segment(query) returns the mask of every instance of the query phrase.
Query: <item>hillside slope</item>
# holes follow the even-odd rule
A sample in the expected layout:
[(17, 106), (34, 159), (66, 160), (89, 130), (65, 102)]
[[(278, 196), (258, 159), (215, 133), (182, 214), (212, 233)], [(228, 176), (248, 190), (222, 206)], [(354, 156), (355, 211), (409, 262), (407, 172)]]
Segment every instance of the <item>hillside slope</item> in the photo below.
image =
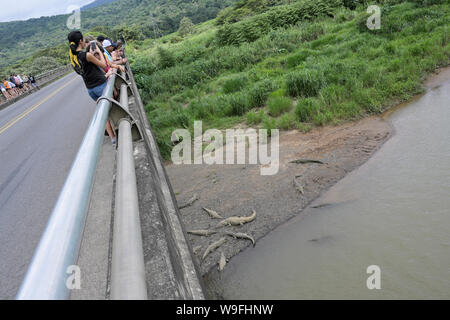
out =
[[(157, 37), (177, 30), (182, 17), (188, 17), (196, 24), (216, 17), (219, 10), (234, 2), (234, 0), (199, 0), (195, 1), (189, 0), (118, 0), (111, 3), (105, 4), (81, 12), (81, 27), (82, 31), (94, 29), (105, 32), (119, 31), (124, 28), (128, 31), (132, 31), (131, 35), (138, 37)], [(44, 17), (22, 21), (17, 21), (0, 23), (0, 68), (11, 65), (25, 58), (29, 57), (39, 50), (44, 48), (53, 47), (65, 42), (69, 31), (66, 25), (69, 15), (56, 15), (58, 16)]]
[(382, 9), (382, 26), (380, 30), (369, 30), (366, 25), (367, 17), (365, 1), (311, 0), (273, 1), (269, 7), (266, 0), (251, 0), (256, 12), (241, 15), (242, 9), (252, 10), (241, 1), (232, 8), (220, 13), (218, 19), (197, 26), (193, 34), (182, 39), (176, 33), (162, 38), (155, 44), (151, 41), (135, 42), (129, 51), (135, 75), (163, 156), (169, 159), (171, 148), (171, 133), (177, 128), (192, 128), (194, 120), (203, 120), (203, 130), (210, 128), (222, 129), (244, 124), (253, 127), (309, 130), (312, 126), (343, 122), (382, 112), (397, 102), (407, 99), (422, 90), (421, 82), (426, 75), (450, 62), (450, 5), (448, 1), (431, 0), (399, 1), (379, 1)]
[(103, 5), (111, 3), (116, 1), (118, 0), (96, 0), (86, 5), (81, 8), (81, 10), (86, 10), (90, 9)]

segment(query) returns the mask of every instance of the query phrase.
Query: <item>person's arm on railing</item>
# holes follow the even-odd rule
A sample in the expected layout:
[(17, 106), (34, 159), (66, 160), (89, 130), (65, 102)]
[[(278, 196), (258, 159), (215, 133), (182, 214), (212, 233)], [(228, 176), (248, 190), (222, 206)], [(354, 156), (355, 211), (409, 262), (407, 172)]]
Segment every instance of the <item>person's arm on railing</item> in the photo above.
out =
[(110, 64), (111, 68), (115, 69), (119, 69), (121, 72), (125, 72), (125, 68), (121, 65), (117, 65), (117, 64), (112, 63)]

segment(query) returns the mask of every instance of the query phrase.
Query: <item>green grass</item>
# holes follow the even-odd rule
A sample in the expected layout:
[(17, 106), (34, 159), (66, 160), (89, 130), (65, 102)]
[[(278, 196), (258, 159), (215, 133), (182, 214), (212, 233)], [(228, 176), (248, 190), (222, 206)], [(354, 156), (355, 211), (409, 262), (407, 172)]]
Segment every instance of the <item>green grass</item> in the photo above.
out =
[(262, 124), (262, 129), (264, 129), (268, 130), (268, 135), (271, 136), (271, 130), (276, 129), (278, 129), (277, 122), (277, 120), (271, 117), (267, 116), (266, 115), (263, 119)]
[(295, 108), (295, 114), (297, 118), (300, 122), (312, 122), (313, 119), (321, 112), (320, 103), (317, 98), (305, 98), (299, 100)]
[(264, 112), (261, 108), (259, 111), (254, 110), (247, 113), (246, 116), (246, 124), (251, 126), (252, 125), (256, 125), (261, 123), (261, 122), (264, 118)]
[[(211, 21), (197, 26), (193, 35), (171, 44), (170, 35), (162, 42), (135, 42), (130, 45), (139, 49), (129, 51), (132, 67), (153, 128), (161, 148), (170, 150), (170, 130), (179, 127), (192, 128), (194, 120), (203, 120), (205, 127), (225, 128), (244, 122), (250, 126), (259, 125), (264, 128), (297, 129), (307, 132), (313, 127), (353, 120), (384, 111), (394, 103), (408, 99), (422, 90), (421, 81), (437, 68), (450, 64), (450, 4), (446, 2), (427, 5), (413, 1), (388, 0), (382, 7), (382, 29), (372, 31), (364, 27), (367, 16), (363, 5), (353, 10), (343, 7), (332, 8), (330, 16), (315, 15), (296, 24), (283, 23), (282, 27), (263, 27), (251, 41), (244, 38), (231, 45), (221, 43), (218, 30), (226, 26), (217, 26)], [(283, 5), (260, 8), (248, 20), (239, 14), (238, 22), (229, 24), (230, 28), (240, 28), (244, 22), (256, 21), (267, 12), (284, 12)], [(292, 99), (297, 99), (297, 105), (292, 109)], [(287, 6), (296, 6), (296, 0)], [(229, 19), (235, 16), (227, 12)], [(305, 2), (314, 0), (297, 0)]]
[(285, 113), (278, 119), (277, 126), (280, 129), (284, 130), (288, 130), (294, 128), (296, 123), (295, 118), (295, 116), (291, 113)]
[(248, 82), (248, 78), (245, 76), (237, 75), (239, 76), (234, 76), (226, 80), (225, 81), (222, 88), (225, 94), (232, 93), (239, 91), (244, 88), (247, 82)]
[(295, 71), (287, 75), (286, 82), (286, 86), (290, 95), (295, 96), (309, 97), (317, 95), (320, 89), (326, 85), (325, 79), (322, 70), (312, 69), (300, 69), (302, 70)]
[(290, 98), (282, 96), (272, 96), (268, 99), (267, 103), (268, 113), (272, 116), (276, 117), (290, 110), (292, 106), (292, 102)]

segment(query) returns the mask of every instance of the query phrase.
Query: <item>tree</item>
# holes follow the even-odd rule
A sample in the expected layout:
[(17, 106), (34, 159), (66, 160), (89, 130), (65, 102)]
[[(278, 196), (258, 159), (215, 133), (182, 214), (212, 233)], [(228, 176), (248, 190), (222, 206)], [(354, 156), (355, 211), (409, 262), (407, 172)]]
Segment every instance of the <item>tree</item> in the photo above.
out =
[(191, 20), (187, 17), (185, 17), (180, 21), (180, 25), (178, 31), (179, 35), (183, 37), (188, 34), (192, 33), (194, 30), (194, 25)]

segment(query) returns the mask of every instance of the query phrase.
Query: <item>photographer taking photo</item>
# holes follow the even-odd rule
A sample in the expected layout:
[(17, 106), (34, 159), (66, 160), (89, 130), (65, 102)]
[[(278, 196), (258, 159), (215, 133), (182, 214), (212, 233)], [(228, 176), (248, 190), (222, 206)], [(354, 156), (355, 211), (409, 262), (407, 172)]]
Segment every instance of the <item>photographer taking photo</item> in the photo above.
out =
[[(83, 34), (79, 31), (71, 31), (68, 36), (68, 40), (70, 43), (70, 48), (69, 52), (71, 64), (76, 72), (82, 76), (89, 95), (95, 102), (102, 96), (107, 84), (107, 78), (104, 71), (107, 65), (103, 59), (101, 59), (102, 53), (101, 51), (95, 42), (87, 43), (83, 40)], [(116, 138), (115, 133), (109, 120), (108, 119), (106, 127), (107, 132), (113, 144), (116, 144)], [(95, 56), (96, 53), (99, 58), (100, 56), (100, 59)]]

